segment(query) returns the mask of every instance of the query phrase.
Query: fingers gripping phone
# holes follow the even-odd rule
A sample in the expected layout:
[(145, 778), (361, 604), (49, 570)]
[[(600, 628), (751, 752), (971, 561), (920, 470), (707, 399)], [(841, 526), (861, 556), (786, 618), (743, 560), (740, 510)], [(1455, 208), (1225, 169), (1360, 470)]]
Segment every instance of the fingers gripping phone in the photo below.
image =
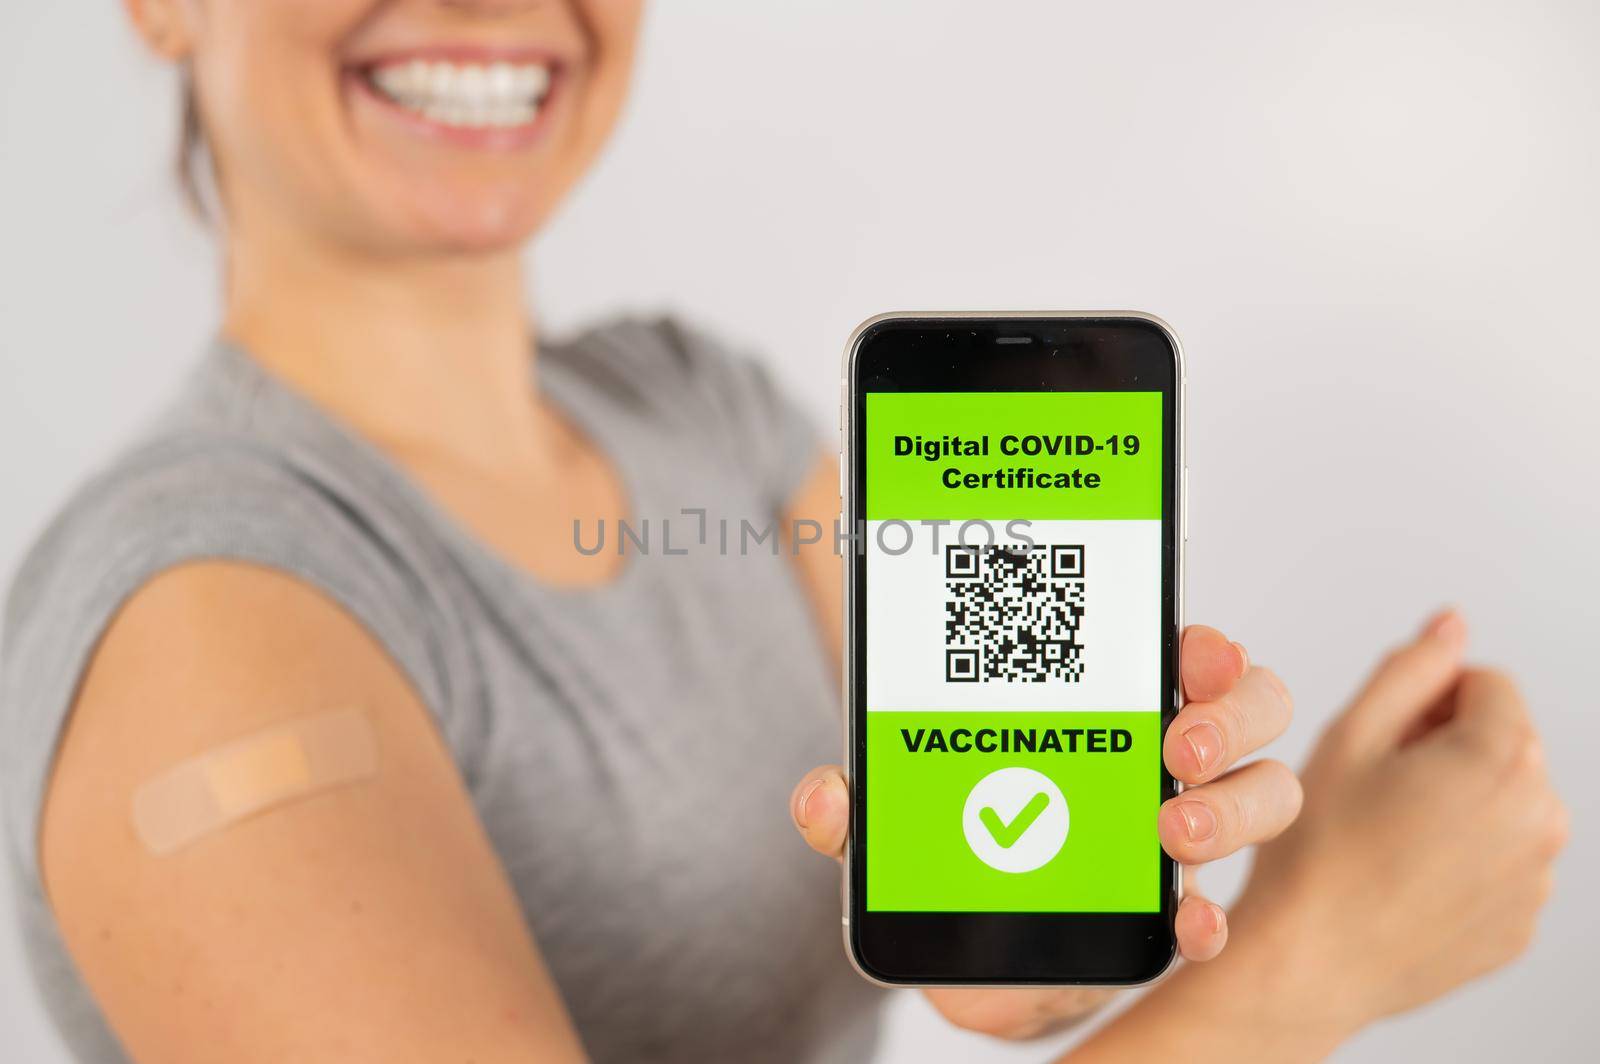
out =
[(1174, 958), (1178, 871), (1157, 842), (1157, 809), (1176, 789), (1162, 762), (1162, 734), (1179, 705), (1177, 660), (1180, 613), (1183, 370), (1178, 340), (1159, 319), (1134, 312), (883, 315), (861, 325), (847, 345), (842, 418), (843, 518), (856, 539), (846, 571), (847, 748), (853, 803), (845, 879), (847, 951), (864, 976), (886, 984), (1135, 984), (1158, 977)]

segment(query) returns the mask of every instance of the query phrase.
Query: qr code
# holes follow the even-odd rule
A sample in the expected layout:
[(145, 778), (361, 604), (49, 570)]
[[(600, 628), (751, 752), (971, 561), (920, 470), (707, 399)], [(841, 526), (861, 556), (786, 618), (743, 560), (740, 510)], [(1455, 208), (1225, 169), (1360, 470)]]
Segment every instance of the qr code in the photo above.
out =
[(1085, 611), (1085, 547), (1081, 544), (1038, 544), (1006, 546), (946, 546), (946, 680), (952, 682), (1045, 682), (1052, 680), (1079, 682), (1084, 668), (1079, 631)]

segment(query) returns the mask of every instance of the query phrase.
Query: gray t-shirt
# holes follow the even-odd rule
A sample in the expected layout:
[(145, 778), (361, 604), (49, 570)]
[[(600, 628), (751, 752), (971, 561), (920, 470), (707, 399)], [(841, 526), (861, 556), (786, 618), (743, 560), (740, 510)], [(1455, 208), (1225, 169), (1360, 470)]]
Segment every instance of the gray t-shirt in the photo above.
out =
[(837, 868), (807, 851), (788, 823), (786, 796), (801, 772), (839, 755), (838, 692), (791, 559), (766, 540), (740, 554), (741, 520), (761, 529), (813, 465), (818, 445), (807, 422), (758, 369), (670, 323), (624, 320), (541, 350), (536, 372), (547, 393), (619, 468), (637, 525), (649, 519), (649, 553), (633, 549), (613, 583), (582, 591), (545, 586), (474, 539), (387, 460), (233, 347), (218, 343), (150, 434), (82, 488), (44, 533), (15, 578), (7, 608), (0, 671), (0, 757), (10, 862), (17, 876), (23, 934), (44, 999), (80, 1061), (124, 1059), (66, 954), (40, 883), (36, 841), (41, 803), (58, 737), (93, 647), (119, 604), (156, 573), (188, 560), (226, 557), (279, 568), (325, 591), (362, 622), (404, 670), (444, 736), (588, 1050), (597, 1061), (862, 1060), (872, 1053), (879, 995), (850, 970), (841, 950)]

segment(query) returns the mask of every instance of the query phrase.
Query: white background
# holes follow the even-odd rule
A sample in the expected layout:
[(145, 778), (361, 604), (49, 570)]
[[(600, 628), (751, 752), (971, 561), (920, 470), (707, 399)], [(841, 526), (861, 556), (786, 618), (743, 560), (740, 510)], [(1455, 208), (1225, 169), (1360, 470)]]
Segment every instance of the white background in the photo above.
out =
[[(917, 521), (867, 521), (867, 640), (871, 665), (867, 679), (867, 710), (1160, 710), (1161, 521), (1140, 520), (1039, 520), (1016, 529), (1037, 544), (1081, 544), (1084, 548), (1084, 614), (1077, 632), (1085, 671), (1077, 681), (1019, 682), (946, 682), (946, 546), (959, 541), (983, 549), (989, 534), (998, 545), (1016, 542), (1003, 521), (972, 526), (963, 541), (958, 523), (937, 530)], [(880, 476), (892, 472), (880, 466)]]
[[(1462, 603), (1475, 627), (1474, 654), (1520, 675), (1577, 826), (1542, 936), (1524, 962), (1434, 1007), (1374, 1029), (1341, 1054), (1348, 1061), (1589, 1059), (1600, 847), (1592, 769), (1600, 743), (1593, 668), (1597, 619), (1595, 414), (1600, 372), (1592, 323), (1600, 229), (1600, 6), (1588, 0), (1099, 3), (925, 0), (818, 0), (789, 4), (676, 0), (653, 10), (633, 108), (610, 156), (538, 251), (536, 288), (545, 319), (560, 325), (619, 307), (672, 307), (761, 352), (820, 422), (832, 423), (841, 342), (860, 318), (891, 308), (1135, 306), (1166, 316), (1187, 342), (1191, 388), (1190, 615), (1224, 627), (1284, 674), (1299, 696), (1300, 717), (1282, 752), (1296, 758), (1376, 654), (1442, 601)], [(173, 86), (132, 44), (112, 0), (0, 4), (0, 561), (7, 570), (69, 484), (166, 393), (215, 318), (205, 238), (181, 221), (167, 174)], [(910, 994), (895, 1004), (883, 1061), (1037, 1061), (1042, 1047), (993, 1047), (946, 1032)], [(0, 923), (0, 1031), (7, 1058), (48, 1063), (60, 1058)], [(1238, 865), (1207, 880), (1222, 891)]]

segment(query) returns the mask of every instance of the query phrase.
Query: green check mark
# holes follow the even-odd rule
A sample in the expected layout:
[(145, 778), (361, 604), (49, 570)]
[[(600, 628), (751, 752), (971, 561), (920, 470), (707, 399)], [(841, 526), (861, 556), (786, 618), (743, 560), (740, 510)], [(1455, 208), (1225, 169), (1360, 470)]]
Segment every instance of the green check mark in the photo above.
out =
[(1002, 821), (993, 808), (986, 806), (979, 811), (979, 818), (999, 846), (1008, 850), (1021, 837), (1049, 805), (1049, 796), (1042, 791), (1035, 794), (1008, 824)]

